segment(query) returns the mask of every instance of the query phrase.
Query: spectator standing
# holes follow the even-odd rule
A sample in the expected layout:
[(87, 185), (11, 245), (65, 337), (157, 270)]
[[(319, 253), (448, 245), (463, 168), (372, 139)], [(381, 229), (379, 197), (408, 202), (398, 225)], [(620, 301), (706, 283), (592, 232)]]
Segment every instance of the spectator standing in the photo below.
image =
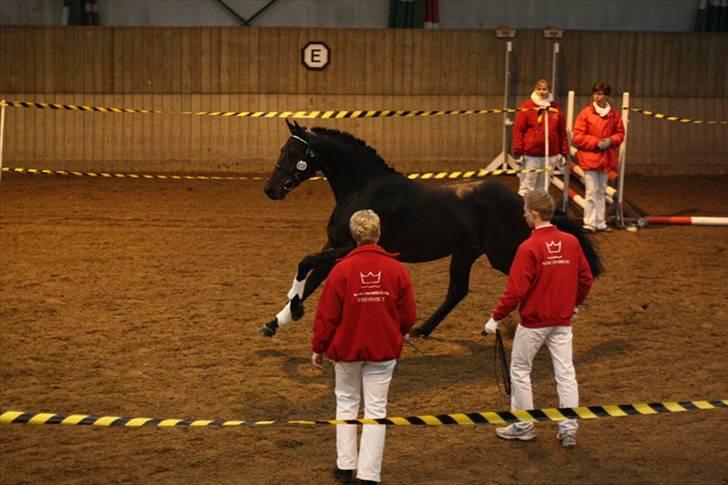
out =
[[(531, 97), (522, 103), (521, 110), (516, 115), (515, 121), (512, 132), (512, 149), (514, 157), (523, 168), (529, 170), (541, 169), (545, 168), (546, 144), (546, 116), (548, 119), (549, 165), (554, 167), (559, 161), (559, 155), (566, 157), (569, 152), (568, 137), (566, 131), (564, 115), (559, 105), (553, 99), (549, 83), (545, 79), (541, 79), (536, 82)], [(519, 175), (519, 195), (523, 195), (538, 188), (543, 189), (547, 173), (539, 173), (524, 173)]]
[(607, 82), (596, 82), (592, 88), (592, 102), (580, 111), (575, 122), (573, 133), (573, 141), (578, 150), (577, 157), (579, 167), (584, 171), (585, 195), (585, 203), (583, 223), (584, 232), (591, 233), (604, 231), (612, 232), (606, 223), (606, 190), (609, 172), (616, 170), (618, 163), (618, 147), (624, 141), (625, 133), (620, 113), (611, 104), (608, 99), (612, 88)]

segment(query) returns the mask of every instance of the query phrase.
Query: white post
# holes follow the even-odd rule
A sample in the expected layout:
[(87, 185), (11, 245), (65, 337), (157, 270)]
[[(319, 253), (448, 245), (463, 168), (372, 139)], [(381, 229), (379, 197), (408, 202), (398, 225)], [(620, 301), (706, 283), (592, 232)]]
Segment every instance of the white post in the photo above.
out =
[(619, 153), (619, 172), (616, 214), (616, 225), (619, 227), (625, 227), (624, 220), (623, 206), (624, 196), (623, 197), (626, 160), (627, 143), (628, 139), (629, 107), (629, 92), (624, 92), (622, 99), (622, 120), (625, 132), (625, 137), (623, 142), (620, 146)]
[(2, 177), (3, 159), (3, 145), (4, 135), (5, 113), (7, 104), (5, 100), (0, 100), (0, 181)]
[[(569, 152), (571, 156), (575, 156), (576, 150), (572, 142), (572, 129), (574, 120), (575, 98), (575, 92), (571, 89), (569, 92), (568, 90), (566, 120), (566, 130), (569, 147)], [(562, 210), (565, 214), (568, 209), (570, 174), (570, 160), (566, 159), (564, 168), (562, 169), (564, 184), (562, 198)]]
[(557, 94), (558, 72), (557, 68), (558, 64), (558, 60), (560, 52), (560, 45), (558, 39), (553, 42), (552, 60), (551, 87), (552, 93)]
[(549, 112), (550, 106), (544, 111), (545, 147), (544, 169), (547, 170), (544, 174), (544, 191), (548, 192), (549, 186), (550, 172), (547, 172), (550, 166), (549, 159)]

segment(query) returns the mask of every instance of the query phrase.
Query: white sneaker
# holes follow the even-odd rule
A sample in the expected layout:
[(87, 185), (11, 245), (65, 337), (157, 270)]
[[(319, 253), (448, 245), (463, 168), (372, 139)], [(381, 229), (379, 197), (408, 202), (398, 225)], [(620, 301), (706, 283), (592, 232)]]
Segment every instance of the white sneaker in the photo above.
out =
[(565, 432), (559, 432), (556, 437), (561, 441), (562, 447), (568, 448), (572, 448), (576, 446), (576, 431), (567, 431)]
[(534, 424), (528, 423), (524, 425), (519, 425), (519, 423), (515, 423), (505, 427), (496, 427), (496, 435), (500, 438), (508, 440), (518, 440), (527, 441), (532, 440), (536, 437)]

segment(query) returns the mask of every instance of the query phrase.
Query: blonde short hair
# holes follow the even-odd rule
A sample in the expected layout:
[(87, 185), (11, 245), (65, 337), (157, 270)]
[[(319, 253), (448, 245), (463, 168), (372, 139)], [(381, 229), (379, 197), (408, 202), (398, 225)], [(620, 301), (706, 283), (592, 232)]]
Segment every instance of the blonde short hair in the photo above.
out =
[(378, 215), (373, 211), (369, 209), (365, 209), (353, 213), (350, 219), (349, 224), (350, 231), (353, 238), (357, 244), (366, 243), (377, 243), (380, 237), (380, 220)]
[(536, 211), (543, 221), (550, 221), (554, 214), (555, 206), (552, 197), (540, 188), (524, 194), (524, 208), (528, 211)]
[(534, 87), (534, 91), (540, 85), (545, 85), (550, 92), (551, 90), (551, 86), (549, 82), (545, 79), (540, 79), (535, 83)]

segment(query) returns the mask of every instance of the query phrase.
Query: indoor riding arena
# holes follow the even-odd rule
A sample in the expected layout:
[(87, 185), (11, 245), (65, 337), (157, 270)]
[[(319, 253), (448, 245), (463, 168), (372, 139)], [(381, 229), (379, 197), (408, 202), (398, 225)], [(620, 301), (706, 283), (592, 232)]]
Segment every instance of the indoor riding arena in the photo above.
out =
[[(503, 441), (494, 434), (496, 420), (512, 417), (503, 375), (518, 319), (516, 311), (501, 324), (506, 355), (496, 351), (495, 338), (480, 334), (508, 280), (481, 255), (471, 269), (469, 293), (429, 336), (404, 345), (389, 392), (382, 484), (499, 484), (728, 483), (728, 364), (728, 74), (726, 33), (579, 27), (545, 30), (526, 23), (514, 28), (445, 24), (445, 13), (459, 2), (439, 1), (440, 29), (340, 24), (257, 23), (298, 3), (280, 0), (246, 26), (227, 20), (213, 25), (113, 24), (113, 3), (100, 1), (102, 25), (60, 26), (61, 2), (33, 2), (60, 14), (45, 25), (18, 22), (4, 5), (0, 39), (0, 97), (2, 101), (0, 212), (0, 484), (164, 483), (239, 484), (337, 483), (331, 473), (337, 459), (333, 363), (326, 361), (322, 372), (311, 365), (311, 332), (321, 287), (304, 302), (305, 315), (266, 338), (258, 332), (283, 309), (301, 258), (322, 251), (336, 199), (322, 172), (292, 189), (284, 200), (271, 200), (263, 189), (291, 135), (285, 121), (346, 131), (373, 148), (391, 167), (421, 184), (459, 189), (488, 180), (517, 191), (519, 166), (511, 155), (511, 124), (538, 79), (547, 78), (563, 111), (575, 115), (591, 101), (593, 82), (606, 81), (626, 129), (607, 209), (611, 231), (588, 234), (605, 267), (572, 325), (580, 408), (560, 410), (549, 351), (538, 352), (532, 374), (537, 436), (533, 442)], [(419, 326), (442, 304), (448, 291), (450, 258), (405, 265), (413, 281)], [(550, 193), (581, 226), (584, 189), (568, 164), (548, 168)], [(578, 446), (566, 450), (557, 439), (557, 422), (570, 412), (579, 418)], [(218, 2), (252, 15), (267, 2)], [(396, 16), (398, 1), (373, 1), (385, 11)], [(432, 20), (439, 2), (418, 0)], [(358, 2), (343, 1), (352, 17)], [(192, 1), (202, 9), (217, 2)]]

